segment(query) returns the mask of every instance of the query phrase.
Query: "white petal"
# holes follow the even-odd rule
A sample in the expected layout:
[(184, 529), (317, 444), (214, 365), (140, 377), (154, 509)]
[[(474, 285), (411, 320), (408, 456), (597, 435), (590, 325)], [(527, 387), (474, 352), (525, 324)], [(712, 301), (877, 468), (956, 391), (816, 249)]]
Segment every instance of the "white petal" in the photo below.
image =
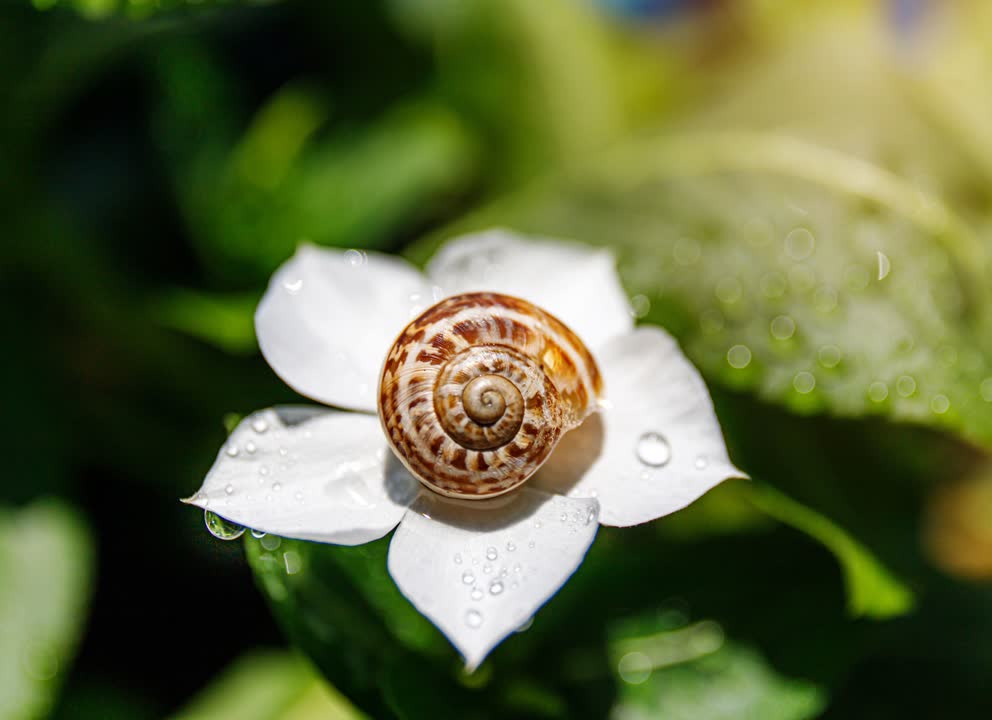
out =
[(278, 408), (259, 411), (241, 422), (221, 450), (201, 489), (187, 502), (209, 510), (240, 525), (280, 536), (346, 545), (361, 544), (382, 537), (395, 527), (416, 495), (419, 485), (390, 452), (376, 416), (311, 408)]
[(474, 670), (497, 644), (528, 621), (580, 565), (596, 534), (598, 504), (593, 500), (577, 500), (526, 489), (489, 502), (457, 502), (424, 492), (404, 518), (390, 543), (388, 569), (403, 594), (448, 637), (464, 657), (468, 670)]
[(426, 281), (414, 268), (401, 259), (381, 254), (329, 249), (304, 244), (274, 275), (255, 315), (256, 330), (261, 351), (271, 367), (291, 387), (303, 395), (333, 406), (371, 411), (375, 411), (378, 376), (388, 349), (406, 324), (433, 302)]
[(602, 410), (577, 429), (567, 434), (531, 483), (538, 487), (576, 497), (596, 497), (601, 505), (600, 520), (604, 525), (629, 526), (647, 522), (685, 507), (728, 477), (747, 477), (731, 464), (707, 388), (699, 375), (671, 337), (656, 327), (643, 327), (604, 346), (598, 358), (604, 377), (606, 401)]
[(483, 290), (503, 293), (525, 299), (552, 313), (572, 329), (591, 350), (595, 350), (610, 338), (628, 332), (633, 326), (631, 309), (616, 272), (614, 259), (610, 251), (562, 241), (522, 237), (505, 230), (494, 230), (454, 240), (441, 249), (427, 267), (428, 277), (447, 295)]

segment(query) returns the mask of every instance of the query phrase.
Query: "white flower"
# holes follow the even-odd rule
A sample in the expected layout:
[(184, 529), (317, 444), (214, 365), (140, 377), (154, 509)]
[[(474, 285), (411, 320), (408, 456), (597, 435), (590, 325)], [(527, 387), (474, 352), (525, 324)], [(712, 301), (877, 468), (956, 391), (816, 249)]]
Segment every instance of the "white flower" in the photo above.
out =
[[(635, 327), (609, 252), (548, 240), (523, 239), (501, 230), (452, 241), (431, 261), (424, 276), (401, 259), (379, 254), (303, 247), (277, 271), (256, 312), (256, 327), (262, 353), (279, 376), (299, 393), (335, 408), (272, 408), (251, 415), (236, 428), (191, 503), (244, 526), (287, 537), (346, 545), (375, 541), (397, 526), (389, 548), (388, 569), (403, 594), (449, 638), (473, 670), (501, 640), (528, 621), (579, 566), (600, 525), (627, 526), (643, 523), (685, 507), (727, 477), (743, 475), (731, 464), (703, 381), (669, 336), (656, 327)], [(489, 501), (454, 501), (423, 488), (391, 453), (376, 414), (378, 376), (386, 353), (404, 325), (442, 297), (478, 290), (494, 291), (526, 299), (558, 316), (587, 344), (602, 371), (606, 396), (602, 409), (565, 437), (541, 470), (519, 490)]]

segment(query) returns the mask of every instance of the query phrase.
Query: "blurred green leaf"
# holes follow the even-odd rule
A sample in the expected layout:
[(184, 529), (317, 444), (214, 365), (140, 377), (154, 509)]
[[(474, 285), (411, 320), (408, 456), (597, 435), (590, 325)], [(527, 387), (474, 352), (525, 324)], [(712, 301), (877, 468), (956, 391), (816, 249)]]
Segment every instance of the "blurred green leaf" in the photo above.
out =
[(350, 703), (316, 675), (308, 663), (289, 653), (270, 651), (251, 654), (240, 658), (224, 671), (219, 678), (174, 716), (175, 720), (225, 720), (232, 717), (241, 720), (358, 720), (363, 717)]
[(254, 312), (259, 298), (254, 294), (221, 295), (203, 293), (185, 289), (173, 289), (162, 294), (150, 309), (150, 313), (162, 326), (182, 332), (214, 345), (232, 354), (252, 354), (257, 348), (254, 327)]
[(486, 184), (499, 187), (528, 178), (550, 166), (573, 163), (582, 154), (611, 142), (628, 124), (625, 91), (634, 62), (626, 64), (622, 46), (591, 4), (569, 0), (546, 0), (538, 5), (526, 0), (393, 0), (394, 10), (402, 23), (429, 40), (437, 58), (440, 87), (445, 98), (484, 133), (492, 162), (486, 165)]
[(70, 8), (87, 19), (96, 20), (108, 18), (117, 15), (124, 15), (135, 18), (142, 18), (158, 13), (187, 9), (194, 10), (214, 6), (235, 5), (239, 4), (252, 5), (271, 4), (279, 0), (30, 0), (38, 10), (47, 10), (61, 7)]
[(71, 663), (86, 615), (93, 573), (93, 553), (88, 532), (80, 518), (66, 506), (50, 501), (40, 501), (20, 511), (0, 508), (0, 718), (16, 720), (45, 717), (52, 707)]
[[(990, 289), (985, 248), (950, 210), (882, 169), (840, 153), (783, 136), (745, 133), (705, 133), (633, 142), (569, 175), (493, 205), (445, 232), (444, 237), (475, 228), (507, 224), (529, 232), (579, 239), (615, 248), (629, 294), (643, 294), (651, 309), (646, 319), (672, 331), (704, 374), (733, 388), (747, 389), (800, 413), (827, 411), (843, 416), (876, 415), (958, 431), (969, 438), (992, 445), (992, 365), (990, 358)], [(423, 260), (443, 238), (437, 235), (412, 253)]]
[(915, 606), (912, 592), (892, 575), (868, 550), (832, 521), (765, 484), (755, 485), (750, 500), (755, 507), (784, 523), (814, 538), (832, 552), (842, 566), (847, 589), (848, 609), (851, 615), (882, 619), (892, 618), (909, 612)]
[[(245, 283), (245, 278), (264, 279), (304, 241), (340, 247), (384, 248), (395, 242), (395, 235), (418, 225), (466, 189), (474, 171), (475, 143), (467, 127), (444, 107), (423, 101), (399, 105), (370, 126), (348, 129), (329, 125), (325, 101), (319, 93), (302, 85), (290, 85), (279, 91), (257, 112), (247, 131), (230, 147), (224, 131), (208, 139), (197, 153), (187, 156), (188, 148), (169, 152), (177, 169), (176, 185), (183, 211), (205, 261), (216, 274)], [(196, 117), (190, 108), (200, 96), (221, 104), (222, 81), (207, 86), (193, 81), (189, 93), (176, 93), (165, 108), (160, 133), (165, 147), (195, 130)]]
[(614, 720), (647, 720), (655, 717), (670, 720), (802, 720), (818, 717), (828, 702), (823, 690), (810, 682), (783, 677), (774, 671), (755, 650), (724, 641), (716, 623), (699, 623), (694, 626), (635, 641), (627, 640), (620, 645), (626, 650), (616, 658), (620, 676), (624, 680), (619, 700), (611, 715)]

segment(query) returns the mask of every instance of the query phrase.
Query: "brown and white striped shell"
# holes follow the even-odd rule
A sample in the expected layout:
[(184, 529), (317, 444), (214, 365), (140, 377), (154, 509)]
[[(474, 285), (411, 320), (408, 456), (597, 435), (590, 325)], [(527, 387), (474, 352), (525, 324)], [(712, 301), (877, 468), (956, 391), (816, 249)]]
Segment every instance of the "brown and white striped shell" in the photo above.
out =
[(472, 293), (449, 297), (425, 311), (402, 331), (387, 355), (380, 380), (378, 405), (380, 419), (390, 444), (404, 465), (428, 488), (444, 495), (467, 499), (483, 499), (506, 493), (528, 480), (546, 460), (564, 433), (580, 424), (596, 408), (602, 392), (602, 380), (595, 361), (580, 339), (555, 316), (522, 299), (494, 293)]

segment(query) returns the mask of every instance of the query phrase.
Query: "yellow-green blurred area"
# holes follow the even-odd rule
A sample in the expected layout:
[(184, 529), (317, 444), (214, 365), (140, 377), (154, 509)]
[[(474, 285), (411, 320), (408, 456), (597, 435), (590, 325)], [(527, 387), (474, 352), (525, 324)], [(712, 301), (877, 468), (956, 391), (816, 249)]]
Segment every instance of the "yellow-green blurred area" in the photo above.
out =
[[(286, 0), (0, 0), (0, 297), (3, 476), (0, 486), (0, 720), (68, 719), (581, 718), (641, 719), (984, 718), (992, 716), (992, 159), (992, 4), (984, 0)], [(220, 543), (179, 499), (195, 491), (225, 438), (224, 419), (278, 403), (301, 401), (272, 374), (258, 353), (251, 316), (271, 273), (303, 242), (400, 254), (420, 264), (448, 237), (493, 225), (612, 248), (639, 322), (660, 324), (675, 335), (710, 387), (732, 456), (754, 481), (728, 483), (671, 518), (622, 532), (604, 527), (582, 568), (525, 631), (514, 634), (472, 675), (464, 674), (454, 649), (398, 592), (384, 568), (388, 539), (357, 549), (275, 539)]]

